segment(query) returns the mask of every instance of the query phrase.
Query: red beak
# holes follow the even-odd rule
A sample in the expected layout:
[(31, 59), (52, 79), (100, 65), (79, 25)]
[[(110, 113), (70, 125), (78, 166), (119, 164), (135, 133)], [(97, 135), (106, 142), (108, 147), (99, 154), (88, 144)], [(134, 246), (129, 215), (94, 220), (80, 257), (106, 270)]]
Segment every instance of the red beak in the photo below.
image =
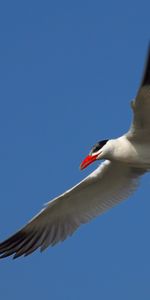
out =
[(93, 162), (95, 161), (98, 155), (95, 155), (91, 156), (93, 155), (88, 155), (82, 162), (80, 165), (80, 169), (82, 170), (92, 163)]

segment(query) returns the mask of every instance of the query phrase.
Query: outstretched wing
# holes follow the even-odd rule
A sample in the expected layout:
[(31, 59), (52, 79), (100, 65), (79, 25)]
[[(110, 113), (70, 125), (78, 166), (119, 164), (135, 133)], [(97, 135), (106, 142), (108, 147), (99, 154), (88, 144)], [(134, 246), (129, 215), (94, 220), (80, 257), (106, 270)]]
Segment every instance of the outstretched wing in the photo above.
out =
[(150, 142), (150, 46), (149, 46), (144, 75), (142, 80), (141, 85), (137, 94), (137, 96), (135, 100), (131, 102), (131, 106), (133, 110), (133, 121), (131, 125), (131, 127), (129, 131), (126, 135), (129, 140), (140, 142), (140, 143), (145, 142)]
[(73, 188), (51, 201), (47, 203), (46, 207), (37, 215), (24, 227), (15, 234), (0, 244), (0, 253), (2, 258), (13, 254), (15, 258), (24, 255), (28, 255), (38, 248), (42, 251), (50, 245), (52, 246), (59, 242), (64, 240), (76, 230), (80, 225), (89, 221), (106, 210), (112, 207), (123, 199), (129, 196), (130, 193), (137, 187), (137, 178), (145, 172), (138, 169), (132, 168), (120, 163), (105, 161), (90, 175)]

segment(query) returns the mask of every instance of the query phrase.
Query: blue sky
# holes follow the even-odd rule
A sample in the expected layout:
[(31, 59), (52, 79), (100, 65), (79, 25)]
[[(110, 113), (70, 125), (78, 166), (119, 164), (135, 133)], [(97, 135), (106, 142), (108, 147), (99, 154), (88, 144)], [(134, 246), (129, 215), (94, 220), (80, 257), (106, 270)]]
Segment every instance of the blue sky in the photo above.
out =
[[(86, 1), (82, 0), (78, 1), (8, 1), (0, 2), (0, 136), (1, 140), (0, 153), (0, 207), (0, 239), (2, 240), (25, 224), (32, 216), (40, 210), (43, 204), (79, 181), (95, 168), (96, 164), (81, 173), (78, 165), (96, 141), (107, 138), (119, 136), (128, 130), (131, 120), (130, 100), (135, 96), (141, 77), (150, 35), (150, 1)], [(78, 230), (73, 237), (41, 254), (38, 251), (30, 256), (13, 261), (10, 258), (0, 261), (0, 287), (1, 299), (42, 299), (81, 300), (85, 299), (146, 300), (150, 299), (150, 240), (149, 236), (150, 220), (149, 216), (150, 206), (150, 174), (142, 180), (139, 190), (130, 199)]]

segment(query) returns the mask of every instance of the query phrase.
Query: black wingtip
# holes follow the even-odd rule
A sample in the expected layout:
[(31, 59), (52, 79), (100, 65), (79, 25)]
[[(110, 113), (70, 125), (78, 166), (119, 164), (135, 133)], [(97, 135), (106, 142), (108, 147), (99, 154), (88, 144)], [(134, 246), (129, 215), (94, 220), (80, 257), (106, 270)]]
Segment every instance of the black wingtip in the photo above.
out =
[(150, 42), (149, 42), (147, 54), (147, 58), (146, 59), (144, 73), (142, 83), (141, 82), (141, 87), (146, 85), (150, 85)]

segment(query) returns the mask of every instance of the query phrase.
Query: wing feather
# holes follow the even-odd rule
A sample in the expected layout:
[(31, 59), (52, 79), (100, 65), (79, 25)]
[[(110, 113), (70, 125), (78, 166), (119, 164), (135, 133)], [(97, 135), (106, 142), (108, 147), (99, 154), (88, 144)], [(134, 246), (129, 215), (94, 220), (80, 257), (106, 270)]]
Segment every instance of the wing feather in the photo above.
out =
[(150, 46), (149, 46), (147, 58), (145, 68), (143, 79), (140, 86), (137, 96), (135, 100), (131, 102), (131, 106), (133, 111), (133, 119), (130, 130), (129, 131), (126, 135), (129, 140), (138, 142), (142, 143), (146, 142), (146, 143), (150, 142)]
[(47, 203), (45, 208), (37, 215), (25, 226), (15, 234), (0, 244), (0, 250), (1, 258), (12, 255), (16, 258), (22, 255), (27, 256), (38, 248), (42, 251), (50, 245), (53, 246), (59, 242), (64, 240), (69, 236), (82, 224), (86, 223), (102, 213), (130, 195), (136, 189), (138, 179), (144, 172), (143, 170), (132, 168), (121, 163), (105, 161), (91, 174), (77, 185), (63, 194), (51, 201)]

